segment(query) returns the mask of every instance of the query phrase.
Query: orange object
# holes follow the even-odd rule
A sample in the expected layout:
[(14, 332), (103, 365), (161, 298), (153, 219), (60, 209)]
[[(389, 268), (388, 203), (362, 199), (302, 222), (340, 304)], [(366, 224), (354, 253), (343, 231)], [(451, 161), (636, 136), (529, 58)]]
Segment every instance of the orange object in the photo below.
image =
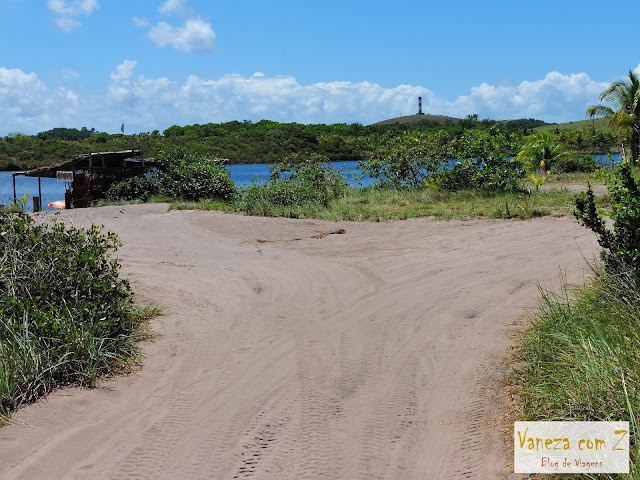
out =
[(52, 208), (63, 209), (65, 208), (65, 201), (63, 200), (57, 200), (59, 201), (55, 201), (48, 204), (48, 206)]

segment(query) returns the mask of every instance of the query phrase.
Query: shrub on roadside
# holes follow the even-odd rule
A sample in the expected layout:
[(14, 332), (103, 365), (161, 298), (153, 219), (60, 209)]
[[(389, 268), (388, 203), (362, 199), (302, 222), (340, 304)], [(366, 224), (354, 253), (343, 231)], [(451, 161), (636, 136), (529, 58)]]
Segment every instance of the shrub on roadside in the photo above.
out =
[(377, 153), (370, 158), (359, 162), (359, 166), (363, 174), (375, 180), (375, 184), (380, 187), (397, 189), (402, 188), (421, 188), (438, 170), (447, 157), (444, 151), (447, 147), (448, 136), (441, 134), (428, 136), (407, 134), (390, 139), (377, 148)]
[(588, 173), (597, 171), (600, 167), (600, 166), (591, 155), (582, 157), (572, 155), (566, 156), (556, 159), (553, 172), (564, 173), (583, 172)]
[(0, 213), (0, 418), (22, 404), (33, 401), (59, 385), (72, 384), (91, 385), (96, 377), (109, 371), (115, 364), (126, 362), (136, 350), (130, 341), (140, 324), (132, 302), (132, 292), (128, 281), (119, 277), (120, 264), (111, 257), (120, 243), (113, 233), (103, 234), (96, 225), (87, 230), (66, 227), (61, 223), (36, 223), (30, 216), (22, 214)]
[[(393, 188), (421, 188), (429, 186), (449, 191), (456, 191), (468, 189), (477, 189), (485, 191), (517, 191), (520, 187), (520, 182), (524, 176), (524, 170), (521, 160), (511, 158), (517, 146), (509, 136), (492, 127), (489, 131), (472, 130), (466, 131), (458, 137), (439, 132), (428, 135), (406, 135), (393, 138), (378, 148), (377, 154), (359, 164), (364, 174), (376, 180), (377, 186)], [(452, 159), (458, 159), (452, 166)]]
[(621, 266), (629, 269), (640, 277), (640, 179), (633, 172), (629, 162), (624, 162), (610, 172), (601, 169), (599, 177), (607, 184), (608, 192), (611, 200), (612, 210), (609, 215), (613, 222), (613, 229), (609, 228), (605, 222), (603, 213), (597, 209), (593, 190), (589, 184), (588, 191), (577, 195), (574, 201), (574, 215), (580, 223), (593, 231), (598, 237), (598, 242), (602, 248), (601, 256), (607, 269), (611, 272), (617, 272)]
[[(637, 413), (640, 409), (640, 370), (637, 363), (640, 350), (640, 286), (637, 275), (625, 265), (621, 265), (615, 274), (596, 266), (596, 276), (569, 295), (543, 291), (539, 312), (533, 318), (533, 328), (523, 334), (521, 346), (517, 352), (517, 361), (512, 365), (511, 380), (517, 382), (517, 396), (524, 419), (531, 421), (545, 420), (592, 421), (629, 421), (631, 429), (630, 475), (584, 475), (577, 478), (638, 478), (639, 452)], [(566, 477), (576, 478), (575, 474)]]
[(236, 197), (238, 192), (229, 172), (224, 165), (225, 159), (211, 158), (188, 154), (178, 150), (171, 154), (160, 155), (157, 159), (158, 170), (149, 176), (134, 177), (114, 185), (107, 191), (107, 198), (114, 201), (123, 200), (139, 200), (146, 201), (152, 196), (158, 194), (178, 200), (194, 201), (207, 200), (230, 200)]
[(516, 145), (504, 134), (494, 130), (488, 131), (468, 131), (454, 144), (453, 155), (461, 160), (451, 167), (444, 165), (440, 168), (435, 186), (443, 190), (454, 191), (469, 189), (475, 189), (490, 192), (518, 191), (525, 172), (522, 162), (516, 158), (509, 158)]
[[(640, 370), (637, 363), (640, 350), (640, 179), (634, 175), (629, 162), (624, 162), (610, 174), (601, 169), (600, 176), (606, 183), (611, 201), (613, 226), (609, 227), (597, 209), (592, 188), (574, 198), (574, 214), (579, 223), (597, 233), (603, 264), (594, 267), (595, 277), (569, 295), (543, 291), (540, 309), (533, 319), (533, 328), (523, 334), (521, 346), (517, 353), (518, 361), (513, 364), (511, 376), (515, 383), (522, 413), (527, 420), (630, 421), (630, 478), (638, 478), (640, 447), (638, 442), (639, 426), (636, 415), (640, 405)], [(595, 476), (585, 474), (582, 478), (624, 478), (605, 474)]]
[(159, 193), (160, 187), (158, 180), (153, 177), (145, 176), (139, 176), (127, 179), (111, 186), (107, 192), (106, 195), (109, 200), (118, 201), (126, 201), (137, 200), (146, 201), (153, 195)]
[(159, 172), (160, 193), (169, 197), (185, 200), (196, 201), (207, 199), (214, 200), (229, 200), (237, 196), (237, 190), (228, 170), (224, 166), (225, 159), (211, 158), (188, 154), (178, 151), (170, 155), (162, 155), (158, 158)]
[(252, 185), (244, 189), (241, 204), (241, 210), (251, 213), (261, 209), (265, 206), (296, 206), (316, 204), (326, 206), (333, 199), (343, 194), (347, 188), (347, 183), (341, 172), (327, 162), (326, 157), (314, 156), (308, 159), (294, 155), (279, 163), (274, 163), (271, 167), (270, 179), (265, 183)]

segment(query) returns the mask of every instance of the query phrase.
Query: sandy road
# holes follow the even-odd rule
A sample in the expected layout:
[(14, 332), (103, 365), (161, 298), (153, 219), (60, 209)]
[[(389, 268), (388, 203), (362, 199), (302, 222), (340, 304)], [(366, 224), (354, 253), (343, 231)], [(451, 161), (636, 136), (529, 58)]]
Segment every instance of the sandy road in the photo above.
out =
[[(141, 300), (161, 304), (165, 314), (153, 321), (160, 338), (143, 343), (144, 369), (130, 376), (104, 382), (96, 390), (65, 389), (15, 414), (15, 423), (0, 430), (0, 479), (12, 479), (409, 479), (510, 478), (508, 453), (493, 418), (497, 413), (496, 383), (514, 319), (537, 300), (537, 282), (558, 281), (562, 268), (569, 281), (578, 281), (597, 246), (591, 234), (568, 217), (513, 221), (430, 222), (422, 219), (380, 224), (253, 218), (210, 212), (168, 212), (163, 204), (66, 211), (59, 216), (83, 226), (92, 220), (119, 234), (124, 244), (118, 255)], [(311, 238), (318, 230), (346, 229), (346, 234)]]

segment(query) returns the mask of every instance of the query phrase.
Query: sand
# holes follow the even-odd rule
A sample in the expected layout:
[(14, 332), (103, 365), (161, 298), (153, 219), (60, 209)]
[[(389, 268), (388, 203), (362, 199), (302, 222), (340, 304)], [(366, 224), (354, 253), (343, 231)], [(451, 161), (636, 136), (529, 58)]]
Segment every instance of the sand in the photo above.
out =
[[(592, 234), (569, 217), (548, 217), (527, 221), (462, 221), (438, 222), (422, 219), (376, 224), (245, 217), (215, 212), (167, 211), (166, 204), (105, 207), (63, 212), (56, 217), (85, 226), (94, 221), (118, 233), (124, 245), (119, 252), (124, 274), (132, 280), (139, 301), (161, 304), (164, 313), (152, 322), (158, 337), (142, 343), (143, 367), (129, 376), (103, 381), (94, 389), (67, 388), (15, 413), (14, 423), (0, 430), (0, 479), (14, 479), (403, 479), (512, 478), (509, 433), (497, 420), (506, 401), (499, 384), (506, 368), (503, 362), (519, 319), (538, 299), (537, 283), (559, 283), (561, 271), (570, 282), (580, 282), (598, 246)], [(342, 228), (345, 234), (316, 235)]]

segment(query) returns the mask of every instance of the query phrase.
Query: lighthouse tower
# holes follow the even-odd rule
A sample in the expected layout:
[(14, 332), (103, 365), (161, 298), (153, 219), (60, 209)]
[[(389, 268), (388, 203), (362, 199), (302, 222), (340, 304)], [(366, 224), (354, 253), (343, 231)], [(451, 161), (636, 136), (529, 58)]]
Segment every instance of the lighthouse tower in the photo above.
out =
[(418, 98), (418, 111), (417, 115), (424, 115), (423, 111), (422, 110), (422, 98), (420, 95)]

